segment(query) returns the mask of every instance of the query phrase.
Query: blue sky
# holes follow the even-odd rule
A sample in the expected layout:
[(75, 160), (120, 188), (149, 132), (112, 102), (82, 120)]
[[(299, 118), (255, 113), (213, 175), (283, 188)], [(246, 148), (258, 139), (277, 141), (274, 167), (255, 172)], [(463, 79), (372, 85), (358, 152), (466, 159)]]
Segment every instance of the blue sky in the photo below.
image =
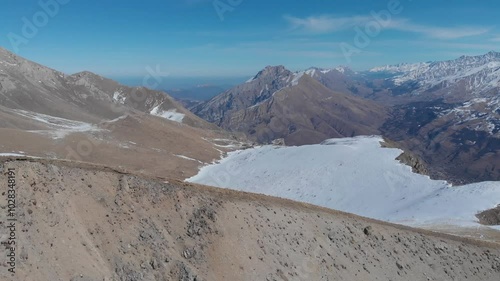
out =
[[(498, 24), (499, 1), (389, 0), (378, 1), (344, 0), (285, 1), (281, 0), (197, 0), (159, 1), (59, 0), (23, 1), (3, 0), (0, 12), (0, 45), (22, 56), (67, 73), (87, 70), (110, 77), (140, 77), (148, 73), (145, 68), (160, 69), (161, 75), (173, 77), (223, 77), (252, 75), (267, 65), (283, 65), (292, 70), (304, 69), (311, 66), (326, 67), (346, 65), (358, 70), (386, 64), (452, 59), (464, 55), (482, 54), (492, 50), (500, 51), (500, 28)], [(45, 12), (40, 3), (58, 3), (54, 13)], [(27, 20), (37, 28), (36, 32), (22, 32)], [(378, 20), (374, 14), (389, 16)]]

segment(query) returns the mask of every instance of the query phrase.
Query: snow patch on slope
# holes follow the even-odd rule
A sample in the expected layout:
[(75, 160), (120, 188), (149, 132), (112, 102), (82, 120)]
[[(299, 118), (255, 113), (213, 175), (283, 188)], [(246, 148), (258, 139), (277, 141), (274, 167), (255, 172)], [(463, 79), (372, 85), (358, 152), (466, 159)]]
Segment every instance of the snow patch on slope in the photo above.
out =
[(12, 153), (0, 153), (0, 157), (27, 157), (24, 154)]
[(245, 82), (246, 83), (250, 83), (254, 81), (255, 79), (256, 81), (256, 77), (254, 77), (256, 76), (252, 77)]
[(302, 76), (306, 73), (304, 72), (298, 72), (294, 74), (292, 78), (291, 85), (292, 86), (294, 86), (298, 85), (300, 78), (302, 78)]
[(455, 187), (444, 181), (435, 181), (426, 176), (412, 173), (411, 168), (398, 162), (395, 158), (403, 152), (397, 149), (381, 148), (382, 137), (357, 137), (352, 138), (328, 140), (321, 144), (297, 147), (284, 147), (266, 146), (229, 153), (228, 157), (215, 164), (202, 168), (199, 174), (186, 181), (286, 198), (382, 220), (414, 226), (425, 225), (438, 225), (477, 226), (475, 215), (479, 212), (496, 206), (500, 201), (500, 182), (487, 182)]
[(99, 128), (91, 124), (83, 122), (66, 119), (34, 112), (22, 110), (11, 110), (16, 114), (33, 120), (42, 123), (46, 125), (51, 129), (47, 130), (33, 130), (28, 132), (30, 132), (48, 135), (54, 139), (61, 139), (72, 133), (83, 132), (100, 131)]
[(0, 153), (0, 157), (19, 157), (33, 159), (41, 159), (41, 157), (32, 156), (23, 154), (20, 154), (23, 152), (15, 153), (11, 152), (13, 153)]
[(126, 100), (126, 98), (122, 93), (118, 92), (114, 92), (113, 97), (113, 101), (121, 104), (124, 104)]
[(314, 77), (314, 76), (316, 73), (316, 69), (312, 68), (310, 69), (305, 71), (306, 74), (312, 77)]
[(114, 123), (119, 121), (122, 120), (126, 119), (128, 116), (129, 115), (124, 115), (119, 117), (118, 117), (112, 120), (106, 121), (108, 123)]
[(201, 164), (205, 164), (204, 163), (196, 159), (182, 155), (178, 155), (177, 154), (173, 155), (175, 156), (182, 159), (186, 160), (193, 161), (197, 162)]
[(450, 110), (442, 112), (442, 116), (453, 114), (456, 120), (461, 123), (475, 121), (475, 127), (470, 129), (477, 131), (483, 131), (487, 132), (491, 135), (500, 135), (500, 123), (497, 112), (500, 112), (500, 98), (496, 97), (491, 99), (483, 98), (476, 98), (462, 104)]
[(172, 109), (165, 111), (161, 110), (160, 107), (162, 105), (159, 105), (155, 107), (150, 111), (150, 114), (156, 116), (160, 117), (173, 121), (180, 123), (182, 123), (183, 120), (185, 116), (185, 114), (179, 113), (178, 114), (177, 109)]

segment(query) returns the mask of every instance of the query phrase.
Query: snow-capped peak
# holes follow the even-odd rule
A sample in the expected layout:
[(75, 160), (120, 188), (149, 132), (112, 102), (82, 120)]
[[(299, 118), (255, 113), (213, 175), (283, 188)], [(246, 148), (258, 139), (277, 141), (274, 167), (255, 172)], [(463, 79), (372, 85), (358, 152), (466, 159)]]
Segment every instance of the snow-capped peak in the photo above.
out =
[(428, 62), (423, 62), (425, 63), (405, 63), (394, 65), (389, 65), (378, 67), (373, 68), (368, 71), (373, 72), (384, 72), (396, 74), (397, 73), (406, 73), (419, 70), (428, 68), (428, 66), (432, 63)]
[(353, 71), (348, 67), (346, 66), (337, 66), (337, 67), (332, 70), (335, 70), (343, 74), (345, 74)]
[(479, 94), (490, 90), (494, 87), (498, 87), (498, 83), (500, 79), (500, 53), (494, 52), (490, 52), (479, 56), (463, 56), (457, 59), (453, 60), (437, 62), (430, 62), (411, 64), (402, 64), (390, 66), (377, 67), (370, 70), (372, 72), (387, 72), (396, 75), (392, 79), (396, 85), (401, 85), (408, 82), (417, 82), (419, 86), (419, 91), (425, 91), (437, 85), (442, 85), (445, 87), (455, 84), (461, 81), (466, 84), (466, 90), (474, 94)]

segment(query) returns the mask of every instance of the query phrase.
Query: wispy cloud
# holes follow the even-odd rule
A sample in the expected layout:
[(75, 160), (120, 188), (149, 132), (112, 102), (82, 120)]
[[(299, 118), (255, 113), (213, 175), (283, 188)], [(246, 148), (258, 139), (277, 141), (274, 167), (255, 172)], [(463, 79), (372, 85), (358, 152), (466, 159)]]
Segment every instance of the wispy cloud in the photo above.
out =
[(489, 32), (491, 28), (487, 27), (470, 27), (466, 26), (450, 27), (445, 27), (422, 25), (413, 23), (409, 20), (405, 19), (399, 19), (391, 21), (391, 22), (387, 28), (402, 31), (408, 32), (417, 33), (433, 38), (438, 39), (456, 39), (461, 38), (481, 35), (485, 34)]
[(500, 42), (500, 35), (499, 37), (495, 37), (490, 40), (490, 41), (495, 42)]
[[(363, 26), (369, 22), (376, 20), (372, 17), (368, 16), (340, 17), (336, 17), (329, 15), (313, 16), (302, 18), (287, 15), (283, 17), (288, 23), (292, 30), (316, 34), (322, 34), (331, 33), (344, 30), (358, 26)], [(414, 23), (410, 20), (401, 18), (402, 19), (393, 19), (383, 28), (388, 29), (419, 34), (436, 39), (454, 39), (482, 35), (487, 33), (492, 29), (488, 27), (460, 26), (452, 27), (445, 27), (425, 25)]]
[(284, 18), (290, 25), (293, 30), (303, 31), (307, 32), (316, 33), (328, 33), (347, 29), (355, 26), (360, 23), (369, 21), (370, 17), (363, 16), (355, 17), (343, 17), (321, 16), (313, 16), (305, 18), (301, 18), (288, 15), (285, 15)]

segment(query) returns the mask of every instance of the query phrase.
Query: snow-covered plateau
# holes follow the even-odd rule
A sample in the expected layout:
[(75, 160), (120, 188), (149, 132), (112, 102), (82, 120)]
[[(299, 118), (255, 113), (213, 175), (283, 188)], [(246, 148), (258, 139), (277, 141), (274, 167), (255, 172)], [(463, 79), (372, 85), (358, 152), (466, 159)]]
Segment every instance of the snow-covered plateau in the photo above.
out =
[(190, 182), (280, 197), (308, 203), (376, 219), (413, 226), (452, 225), (470, 227), (478, 226), (478, 219), (474, 216), (479, 212), (496, 207), (500, 202), (500, 182), (484, 182), (461, 186), (454, 186), (444, 181), (431, 180), (428, 176), (413, 173), (411, 168), (395, 159), (403, 152), (398, 149), (381, 147), (382, 138), (377, 136), (328, 140), (318, 145), (291, 147), (263, 146), (229, 153), (227, 157), (217, 163), (203, 167), (198, 175), (186, 180)]

